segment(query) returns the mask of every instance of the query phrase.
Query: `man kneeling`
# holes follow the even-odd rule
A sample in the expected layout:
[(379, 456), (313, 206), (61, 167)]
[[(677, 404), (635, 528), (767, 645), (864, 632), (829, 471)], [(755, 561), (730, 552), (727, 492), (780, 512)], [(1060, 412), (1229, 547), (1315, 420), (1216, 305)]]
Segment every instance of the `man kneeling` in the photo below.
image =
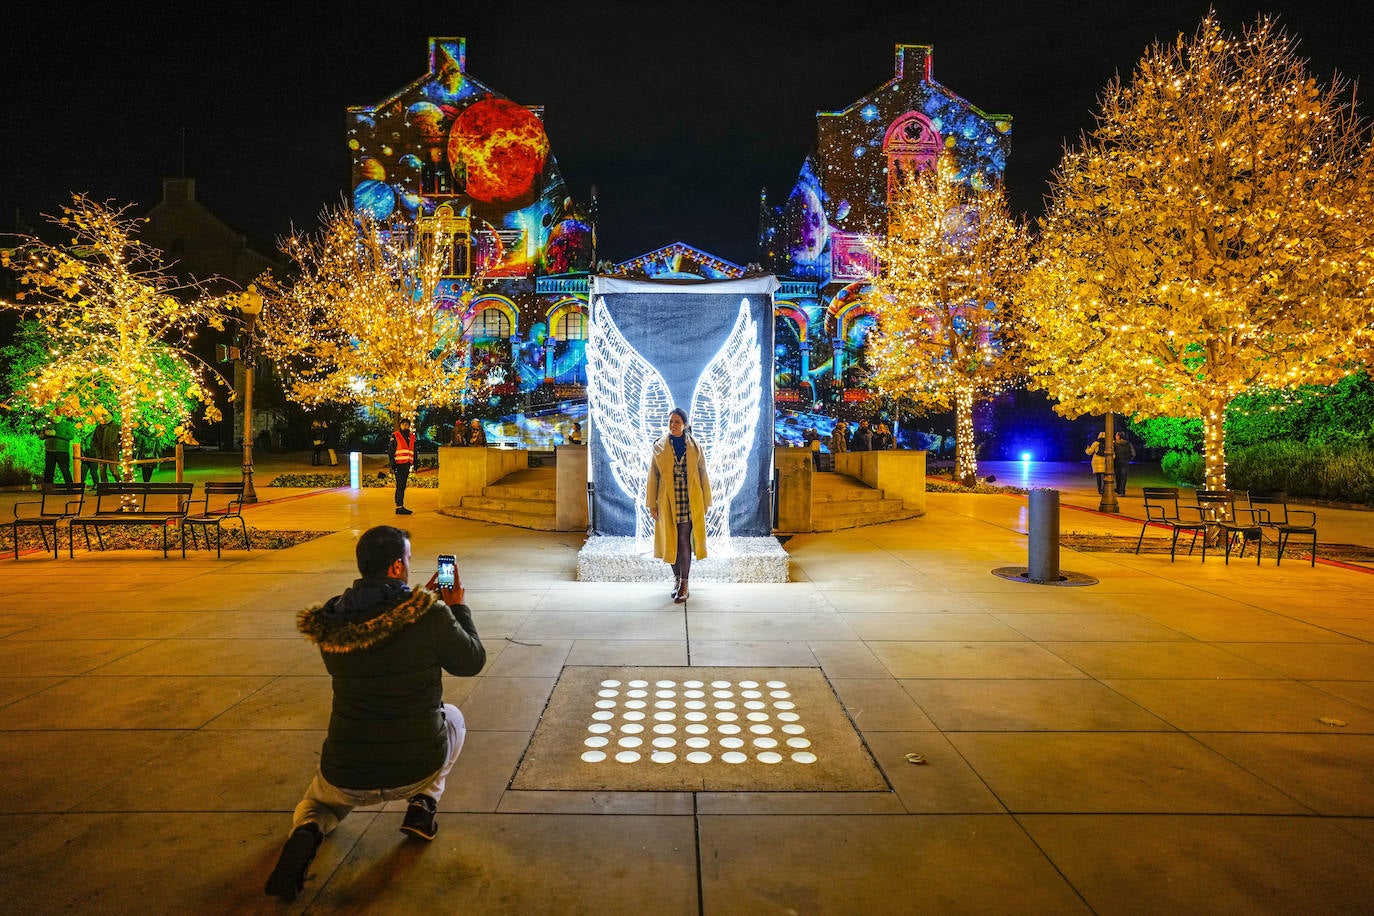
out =
[(411, 550), (409, 532), (390, 526), (377, 526), (361, 535), (355, 552), (361, 577), (342, 594), (298, 615), (298, 629), (319, 647), (332, 681), (333, 707), (317, 773), (294, 813), (293, 830), (266, 885), (266, 893), (290, 900), (298, 896), (320, 843), (353, 808), (404, 798), (410, 802), (400, 831), (428, 841), (437, 831), (436, 814), (447, 776), (463, 747), (465, 722), (457, 707), (442, 702), (442, 671), (458, 676), (475, 676), (485, 664), (485, 653), (460, 587), (412, 590), (409, 585)]

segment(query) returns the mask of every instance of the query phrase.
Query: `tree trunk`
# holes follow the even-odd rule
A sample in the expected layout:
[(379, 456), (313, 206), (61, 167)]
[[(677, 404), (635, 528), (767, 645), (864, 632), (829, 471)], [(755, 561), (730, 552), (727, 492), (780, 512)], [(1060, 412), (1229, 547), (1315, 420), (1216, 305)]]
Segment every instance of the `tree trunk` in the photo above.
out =
[(119, 393), (120, 452), (117, 479), (124, 482), (130, 482), (133, 478), (134, 443), (134, 423), (137, 417), (137, 408), (132, 386), (124, 386)]
[(973, 425), (973, 386), (959, 385), (955, 391), (956, 453), (956, 479), (966, 487), (975, 484), (977, 467)]
[(1205, 489), (1220, 491), (1227, 489), (1224, 438), (1224, 421), (1227, 401), (1217, 398), (1209, 402), (1202, 417), (1203, 431), (1203, 445), (1205, 465)]

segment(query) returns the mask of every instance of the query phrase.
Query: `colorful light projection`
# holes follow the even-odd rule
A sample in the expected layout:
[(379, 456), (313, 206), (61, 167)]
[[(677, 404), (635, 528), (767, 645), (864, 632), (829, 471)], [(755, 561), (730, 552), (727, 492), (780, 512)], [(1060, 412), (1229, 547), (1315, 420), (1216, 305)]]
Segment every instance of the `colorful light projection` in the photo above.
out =
[(433, 37), (430, 41), (430, 72), (377, 105), (349, 108), (347, 140), (353, 160), (353, 206), (382, 219), (398, 211), (412, 219), (431, 215), (445, 203), (456, 215), (472, 218), (473, 262), (486, 277), (528, 277), (538, 268), (559, 274), (590, 268), (593, 248), (591, 223), (573, 205), (556, 163), (541, 118), (542, 110), (514, 103), (465, 73), (465, 39)]
[(803, 162), (797, 181), (784, 204), (768, 211), (761, 241), (766, 261), (779, 275), (829, 282), (848, 282), (871, 277), (876, 266), (864, 249), (863, 236), (885, 231), (890, 182), (900, 169), (925, 167), (942, 149), (954, 152), (962, 177), (976, 186), (1001, 182), (1009, 149), (1011, 116), (986, 114), (932, 79), (932, 50), (929, 46), (898, 45), (894, 79), (841, 111), (818, 113), (816, 145)]

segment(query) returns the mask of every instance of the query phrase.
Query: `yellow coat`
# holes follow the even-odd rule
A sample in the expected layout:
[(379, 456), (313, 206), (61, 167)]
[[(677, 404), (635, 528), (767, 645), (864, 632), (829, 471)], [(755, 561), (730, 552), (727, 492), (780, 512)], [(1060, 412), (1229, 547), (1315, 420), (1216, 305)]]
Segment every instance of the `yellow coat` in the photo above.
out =
[[(644, 503), (659, 513), (654, 534), (654, 555), (671, 564), (676, 563), (677, 537), (675, 520), (676, 512), (673, 479), (674, 453), (666, 433), (654, 443)], [(687, 487), (693, 533), (694, 552), (697, 560), (707, 557), (705, 513), (711, 502), (711, 492), (703, 453), (693, 437), (688, 434), (686, 442)]]

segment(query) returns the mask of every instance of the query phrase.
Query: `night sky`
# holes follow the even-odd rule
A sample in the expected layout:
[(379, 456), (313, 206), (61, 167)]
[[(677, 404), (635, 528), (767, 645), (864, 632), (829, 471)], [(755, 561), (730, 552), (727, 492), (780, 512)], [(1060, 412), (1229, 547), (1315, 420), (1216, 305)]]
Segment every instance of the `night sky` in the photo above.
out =
[[(322, 206), (339, 201), (350, 180), (344, 133), (344, 108), (378, 102), (426, 72), (428, 35), (466, 35), (468, 74), (521, 104), (543, 105), (552, 150), (575, 197), (585, 200), (595, 184), (600, 202), (598, 257), (622, 260), (679, 239), (740, 263), (755, 260), (759, 192), (765, 186), (774, 205), (784, 200), (814, 139), (816, 111), (842, 109), (891, 78), (895, 43), (934, 45), (934, 78), (986, 112), (1013, 115), (1013, 144), (1007, 179), (1014, 210), (1036, 217), (1063, 144), (1091, 126), (1098, 95), (1115, 72), (1129, 73), (1149, 42), (1194, 31), (1209, 2), (1055, 3), (790, 2), (592, 3), (519, 1), (502, 4), (127, 4), (7, 4), (0, 16), (0, 152), (0, 230), (13, 228), (16, 209), (30, 225), (76, 190), (148, 207), (158, 200), (163, 176), (193, 175), (200, 200), (232, 225), (269, 244), (295, 226), (314, 227)], [(1277, 14), (1323, 81), (1336, 70), (1368, 87), (1374, 74), (1374, 17), (1363, 2), (1215, 2), (1227, 29), (1237, 31), (1263, 11)]]

